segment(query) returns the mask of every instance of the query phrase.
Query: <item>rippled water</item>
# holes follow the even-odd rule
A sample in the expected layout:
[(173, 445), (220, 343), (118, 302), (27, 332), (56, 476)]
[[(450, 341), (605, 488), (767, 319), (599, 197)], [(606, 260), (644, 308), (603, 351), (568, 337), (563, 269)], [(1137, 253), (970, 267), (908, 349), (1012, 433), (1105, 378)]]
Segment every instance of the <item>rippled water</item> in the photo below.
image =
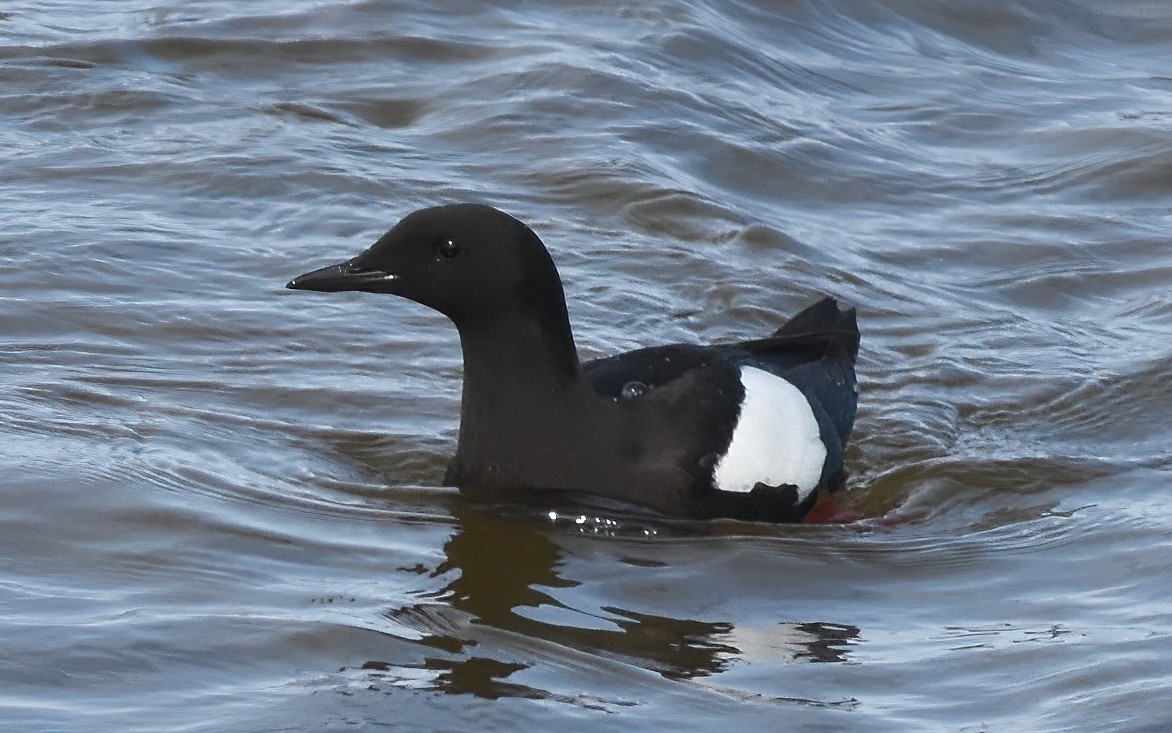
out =
[[(618, 730), (1162, 731), (1172, 727), (1172, 534), (1169, 384), (1172, 377), (1172, 6), (1147, 0), (543, 3), (62, 1), (9, 3), (0, 14), (0, 474), (0, 722), (18, 731)], [(361, 294), (309, 295), (281, 289), (293, 274), (355, 253), (410, 209), (465, 199), (495, 204), (532, 224), (563, 270), (579, 347), (589, 357), (662, 342), (723, 340), (759, 336), (823, 292), (860, 306), (862, 406), (848, 465), (863, 521), (837, 526), (582, 521), (470, 503), (438, 485), (455, 440), (461, 368), (456, 333), (441, 317), (407, 302)]]

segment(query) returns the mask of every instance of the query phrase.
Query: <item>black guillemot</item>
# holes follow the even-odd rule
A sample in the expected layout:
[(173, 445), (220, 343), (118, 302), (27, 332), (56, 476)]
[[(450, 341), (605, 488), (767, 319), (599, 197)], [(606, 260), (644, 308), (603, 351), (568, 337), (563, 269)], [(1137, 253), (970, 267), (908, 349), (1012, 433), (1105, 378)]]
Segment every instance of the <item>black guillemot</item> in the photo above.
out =
[(854, 366), (859, 340), (854, 309), (841, 310), (834, 299), (826, 297), (802, 311), (770, 336), (732, 344), (656, 346), (582, 363), (577, 356), (559, 274), (544, 244), (528, 226), (495, 208), (477, 204), (453, 204), (412, 212), (358, 257), (301, 275), (286, 285), (289, 289), (386, 293), (407, 298), (445, 314), (458, 328), (463, 353), (464, 377), (458, 447), (445, 477), (446, 485), (518, 493), (554, 491), (638, 505), (668, 517), (729, 518), (762, 521), (801, 521), (825, 493), (837, 490), (844, 475), (842, 455), (855, 419), (857, 394)]

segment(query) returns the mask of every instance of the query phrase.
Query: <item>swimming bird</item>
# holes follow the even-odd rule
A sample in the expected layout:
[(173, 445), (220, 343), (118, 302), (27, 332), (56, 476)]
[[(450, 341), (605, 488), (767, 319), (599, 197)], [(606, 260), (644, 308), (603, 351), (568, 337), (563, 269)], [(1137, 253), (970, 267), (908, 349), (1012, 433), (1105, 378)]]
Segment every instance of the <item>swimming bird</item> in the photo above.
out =
[(464, 377), (458, 445), (445, 477), (445, 485), (515, 494), (554, 492), (641, 507), (663, 516), (791, 522), (802, 520), (825, 493), (837, 490), (844, 476), (843, 453), (855, 419), (857, 394), (854, 366), (859, 340), (854, 309), (842, 310), (833, 298), (823, 298), (796, 315), (771, 335), (759, 339), (716, 345), (678, 344), (646, 348), (582, 363), (575, 348), (560, 275), (541, 239), (523, 222), (490, 206), (464, 203), (427, 208), (409, 214), (364, 252), (351, 259), (301, 275), (287, 284), (291, 290), (358, 291), (398, 295), (439, 311), (456, 325), (462, 346)]

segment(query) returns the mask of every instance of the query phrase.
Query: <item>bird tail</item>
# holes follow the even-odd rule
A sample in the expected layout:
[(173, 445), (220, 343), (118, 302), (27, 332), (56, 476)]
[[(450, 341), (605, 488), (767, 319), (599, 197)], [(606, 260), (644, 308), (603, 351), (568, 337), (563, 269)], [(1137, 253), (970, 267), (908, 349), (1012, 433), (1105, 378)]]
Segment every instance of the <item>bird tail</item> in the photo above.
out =
[(860, 338), (856, 317), (856, 311), (853, 307), (844, 310), (839, 307), (837, 300), (832, 297), (825, 297), (797, 314), (773, 334), (773, 338), (821, 337), (833, 347), (841, 348), (849, 357), (852, 364), (856, 359)]

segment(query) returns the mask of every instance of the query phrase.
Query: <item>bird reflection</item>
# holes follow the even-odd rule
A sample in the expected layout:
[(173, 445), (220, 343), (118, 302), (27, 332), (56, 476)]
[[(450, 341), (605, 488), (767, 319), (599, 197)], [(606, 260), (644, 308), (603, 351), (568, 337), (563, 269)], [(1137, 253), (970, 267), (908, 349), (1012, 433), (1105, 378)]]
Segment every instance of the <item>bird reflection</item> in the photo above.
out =
[(574, 588), (581, 583), (558, 575), (563, 563), (561, 550), (554, 540), (559, 534), (531, 519), (522, 520), (495, 515), (481, 507), (457, 507), (457, 530), (445, 545), (445, 561), (435, 570), (435, 576), (452, 575), (452, 580), (428, 602), (387, 612), (386, 617), (427, 634), (420, 642), (447, 653), (442, 657), (430, 657), (424, 666), (434, 674), (434, 687), (446, 692), (471, 694), (489, 699), (507, 696), (551, 698), (556, 695), (505, 680), (511, 675), (530, 666), (515, 650), (519, 637), (529, 653), (536, 644), (539, 655), (572, 656), (577, 652), (650, 669), (670, 679), (687, 679), (720, 673), (735, 659), (767, 652), (771, 658), (827, 662), (844, 662), (849, 645), (859, 636), (856, 627), (820, 622), (777, 625), (766, 630), (738, 630), (730, 623), (671, 618), (611, 607), (587, 611), (570, 608), (552, 594), (557, 589)]

